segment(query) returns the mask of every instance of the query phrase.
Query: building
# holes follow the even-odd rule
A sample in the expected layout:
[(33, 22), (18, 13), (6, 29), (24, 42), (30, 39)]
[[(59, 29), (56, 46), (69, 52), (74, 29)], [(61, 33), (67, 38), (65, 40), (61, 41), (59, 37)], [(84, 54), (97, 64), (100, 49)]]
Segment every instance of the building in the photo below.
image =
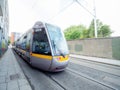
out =
[(21, 35), (21, 33), (15, 32), (11, 32), (11, 39), (10, 40), (12, 45), (15, 41), (17, 41), (17, 40)]
[(8, 7), (8, 0), (0, 0), (0, 56), (7, 50), (8, 44), (8, 39), (9, 25), (9, 20)]

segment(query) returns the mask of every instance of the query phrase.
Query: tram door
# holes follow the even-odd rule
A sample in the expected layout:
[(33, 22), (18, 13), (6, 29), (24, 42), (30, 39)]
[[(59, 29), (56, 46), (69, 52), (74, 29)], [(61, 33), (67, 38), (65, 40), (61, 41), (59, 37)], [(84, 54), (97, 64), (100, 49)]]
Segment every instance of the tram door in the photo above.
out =
[(31, 40), (31, 36), (32, 36), (30, 32), (28, 32), (28, 34), (26, 36), (26, 57), (28, 61), (29, 63), (30, 61), (30, 50)]
[(37, 28), (39, 29), (35, 29), (34, 31), (32, 45), (32, 55), (33, 53), (32, 57), (33, 55), (32, 60), (33, 64), (37, 66), (46, 69), (44, 68), (48, 69), (51, 63), (51, 60), (48, 60), (52, 57), (51, 52), (51, 51), (49, 43), (48, 37), (46, 33), (45, 28)]

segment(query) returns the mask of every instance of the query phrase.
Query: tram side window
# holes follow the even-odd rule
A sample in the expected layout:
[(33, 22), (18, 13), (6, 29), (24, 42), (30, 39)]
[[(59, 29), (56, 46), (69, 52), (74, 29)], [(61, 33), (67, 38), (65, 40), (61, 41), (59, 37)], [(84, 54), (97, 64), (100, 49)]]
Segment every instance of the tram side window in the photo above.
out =
[(22, 46), (23, 38), (24, 37), (21, 37), (19, 43), (19, 48), (22, 49), (23, 49), (23, 44)]
[(26, 50), (26, 40), (27, 36), (24, 36), (22, 41), (21, 48), (24, 50)]
[(44, 28), (43, 28), (39, 30), (36, 30), (36, 32), (34, 32), (33, 43), (32, 51), (35, 53), (43, 54), (47, 55), (51, 55), (50, 45), (49, 44), (48, 40), (47, 35)]
[(26, 45), (26, 49), (29, 53), (30, 47), (30, 43), (31, 33), (29, 33), (27, 34)]
[(16, 48), (19, 48), (19, 44), (20, 40), (18, 39), (16, 43)]

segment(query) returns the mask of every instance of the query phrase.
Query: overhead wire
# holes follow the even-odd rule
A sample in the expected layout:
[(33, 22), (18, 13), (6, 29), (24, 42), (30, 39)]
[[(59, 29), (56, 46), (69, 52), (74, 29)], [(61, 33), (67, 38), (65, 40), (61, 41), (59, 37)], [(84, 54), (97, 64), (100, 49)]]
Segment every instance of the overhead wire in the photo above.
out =
[[(79, 0), (73, 0), (73, 1), (63, 8), (54, 16), (53, 16), (46, 21), (49, 21), (53, 19), (57, 16), (63, 12), (68, 8), (70, 7), (68, 6), (70, 6), (75, 2), (78, 4), (89, 13), (94, 17), (96, 16), (91, 12), (83, 5), (81, 4)], [(38, 1), (39, 0), (35, 1), (33, 5), (32, 6), (33, 9), (35, 5)], [(85, 1), (87, 4), (87, 1), (86, 0), (82, 0)]]
[(51, 20), (63, 12), (70, 6), (74, 3), (74, 0), (72, 2), (63, 8), (54, 16), (48, 19), (47, 21), (50, 21)]
[(94, 17), (96, 16), (91, 12), (84, 6), (77, 0), (75, 0), (76, 2), (77, 3), (84, 9)]

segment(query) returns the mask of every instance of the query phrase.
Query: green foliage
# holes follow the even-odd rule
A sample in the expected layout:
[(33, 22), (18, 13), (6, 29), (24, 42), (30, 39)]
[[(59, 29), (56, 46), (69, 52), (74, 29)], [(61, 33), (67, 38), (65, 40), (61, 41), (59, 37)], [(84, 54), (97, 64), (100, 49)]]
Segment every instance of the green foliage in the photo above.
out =
[(83, 30), (83, 35), (82, 33), (83, 37), (81, 38), (89, 38), (89, 32), (86, 28), (86, 30)]
[[(74, 26), (70, 26), (70, 27), (64, 30), (64, 33), (67, 40), (71, 40), (85, 38), (94, 38), (95, 37), (94, 32), (94, 20), (92, 20), (88, 29), (83, 25)], [(97, 29), (98, 37), (109, 37), (110, 36), (112, 32), (109, 26), (105, 24), (105, 25), (99, 20), (96, 21), (97, 25)]]
[[(107, 37), (111, 35), (112, 33), (112, 32), (109, 26), (105, 24), (104, 24), (99, 20), (96, 21), (97, 25), (97, 31), (98, 37)], [(94, 33), (94, 21), (93, 19), (88, 29), (89, 33), (89, 38), (93, 38), (95, 36)]]
[(100, 30), (98, 32), (99, 37), (109, 37), (111, 35), (112, 31), (111, 31), (109, 26), (108, 25), (104, 25), (102, 26), (101, 26)]
[(85, 30), (87, 30), (85, 26), (81, 25), (77, 25), (79, 26), (72, 26), (68, 28), (64, 31), (65, 36), (67, 40), (71, 40), (75, 39), (84, 38), (84, 37), (83, 33), (87, 33), (82, 31)]
[(11, 42), (10, 41), (10, 37), (8, 37), (8, 46)]
[(94, 21), (92, 21), (89, 27), (88, 32), (88, 38), (93, 38), (94, 36)]

